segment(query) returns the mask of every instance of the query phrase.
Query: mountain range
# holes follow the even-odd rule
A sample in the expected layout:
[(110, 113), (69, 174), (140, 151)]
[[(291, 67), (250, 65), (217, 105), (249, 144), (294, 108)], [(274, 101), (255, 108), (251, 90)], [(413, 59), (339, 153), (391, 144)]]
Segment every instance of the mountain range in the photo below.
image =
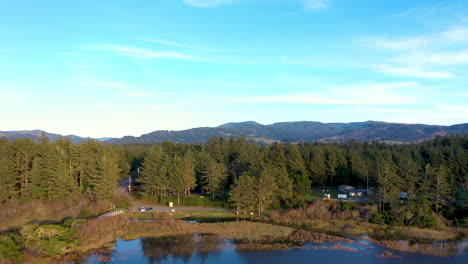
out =
[(196, 143), (205, 142), (212, 137), (220, 137), (229, 138), (231, 135), (236, 137), (241, 135), (260, 143), (269, 144), (276, 142), (283, 142), (287, 143), (320, 141), (335, 142), (342, 142), (352, 139), (362, 142), (376, 140), (395, 143), (417, 142), (449, 134), (464, 134), (468, 133), (468, 123), (450, 126), (392, 123), (373, 121), (346, 123), (325, 123), (308, 121), (275, 123), (270, 125), (263, 125), (259, 123), (251, 121), (245, 122), (224, 124), (217, 127), (202, 127), (179, 131), (156, 131), (137, 137), (127, 136), (119, 139), (115, 138), (104, 142), (111, 144), (140, 143), (150, 143), (167, 141), (183, 143)]
[[(202, 143), (213, 137), (221, 137), (225, 138), (242, 136), (263, 144), (270, 144), (276, 142), (290, 143), (319, 141), (332, 142), (341, 142), (353, 139), (360, 142), (377, 140), (382, 142), (399, 143), (418, 142), (449, 134), (468, 134), (468, 123), (448, 126), (417, 124), (391, 123), (375, 121), (344, 123), (325, 123), (308, 121), (284, 122), (265, 125), (251, 121), (236, 123), (228, 123), (215, 127), (201, 127), (178, 131), (161, 130), (142, 135), (140, 137), (128, 136), (121, 138), (96, 138), (95, 140), (102, 141), (107, 144), (148, 143), (154, 143), (167, 141), (181, 143)], [(11, 140), (17, 138), (30, 138), (37, 141), (43, 133), (52, 141), (57, 139), (62, 135), (45, 132), (41, 130), (33, 130), (31, 131), (0, 131), (0, 136)], [(69, 138), (75, 143), (88, 139), (73, 135), (62, 136)]]
[[(38, 141), (39, 139), (43, 134), (48, 137), (51, 141), (55, 141), (61, 137), (65, 138), (69, 138), (72, 142), (76, 144), (84, 140), (86, 140), (90, 138), (85, 138), (74, 135), (66, 135), (64, 136), (59, 134), (49, 133), (42, 130), (23, 130), (21, 131), (0, 131), (0, 138), (4, 137), (10, 140), (13, 140), (19, 138), (29, 138), (35, 141)], [(100, 141), (104, 141), (112, 139), (111, 137), (106, 137), (104, 138), (94, 138), (94, 140)]]

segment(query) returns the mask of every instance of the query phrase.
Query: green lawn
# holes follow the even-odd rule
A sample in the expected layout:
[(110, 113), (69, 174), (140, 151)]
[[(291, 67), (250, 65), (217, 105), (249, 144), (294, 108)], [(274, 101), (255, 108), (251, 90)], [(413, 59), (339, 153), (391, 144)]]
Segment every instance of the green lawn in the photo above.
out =
[(323, 190), (312, 190), (312, 191), (303, 195), (303, 198), (306, 199), (312, 199), (319, 200), (323, 199), (323, 194), (325, 194), (326, 193), (331, 195), (331, 198), (337, 198), (338, 193), (341, 193), (337, 190), (331, 190), (323, 192), (321, 191)]

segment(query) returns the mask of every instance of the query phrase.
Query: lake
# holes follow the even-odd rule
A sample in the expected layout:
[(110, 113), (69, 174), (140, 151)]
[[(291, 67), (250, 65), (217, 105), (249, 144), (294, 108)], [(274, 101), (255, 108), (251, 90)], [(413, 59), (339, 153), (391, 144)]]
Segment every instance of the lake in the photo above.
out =
[[(436, 250), (450, 250), (454, 256), (444, 257), (391, 250), (366, 240), (357, 239), (352, 243), (328, 243), (318, 244), (308, 243), (284, 249), (275, 249), (274, 243), (271, 250), (261, 250), (255, 245), (246, 245), (234, 240), (224, 239), (217, 235), (196, 235), (187, 235), (163, 237), (146, 237), (129, 241), (117, 240), (113, 248), (95, 253), (77, 262), (80, 263), (94, 264), (101, 263), (213, 263), (236, 263), (285, 263), (289, 264), (300, 263), (322, 263), (329, 264), (358, 263), (362, 264), (379, 263), (409, 263), (413, 264), (446, 263), (468, 263), (467, 241), (455, 243), (435, 243), (427, 246)], [(382, 256), (386, 251), (387, 257)], [(261, 248), (266, 245), (260, 244)]]

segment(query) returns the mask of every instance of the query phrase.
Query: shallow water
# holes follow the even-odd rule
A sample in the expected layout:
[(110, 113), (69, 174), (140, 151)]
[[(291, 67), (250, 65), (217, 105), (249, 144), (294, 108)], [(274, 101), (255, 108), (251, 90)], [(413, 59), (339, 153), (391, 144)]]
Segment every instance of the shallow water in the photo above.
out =
[[(96, 253), (77, 262), (90, 264), (105, 263), (231, 263), (285, 263), (289, 264), (298, 263), (324, 263), (329, 264), (358, 263), (362, 264), (381, 263), (413, 263), (417, 264), (440, 263), (468, 263), (468, 253), (465, 245), (458, 245), (459, 249), (455, 256), (445, 257), (439, 257), (421, 254), (391, 250), (365, 240), (357, 240), (352, 244), (340, 243), (340, 248), (329, 248), (338, 243), (327, 243), (319, 244), (307, 243), (303, 246), (278, 250), (259, 251), (252, 248), (244, 251), (245, 247), (232, 240), (227, 240), (215, 235), (184, 235), (182, 236), (161, 237), (155, 238), (149, 237), (128, 241), (118, 240), (113, 248), (104, 252)], [(378, 256), (388, 250), (399, 258), (385, 258)]]

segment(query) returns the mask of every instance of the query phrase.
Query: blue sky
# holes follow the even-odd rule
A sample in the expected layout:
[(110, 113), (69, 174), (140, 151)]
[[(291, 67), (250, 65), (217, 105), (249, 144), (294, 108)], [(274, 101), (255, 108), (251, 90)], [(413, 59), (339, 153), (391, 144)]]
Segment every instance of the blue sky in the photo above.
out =
[(359, 0), (148, 0), (126, 1), (116, 0), (44, 1), (0, 0), (0, 131), (39, 129), (57, 133), (96, 137), (132, 135), (136, 136), (156, 130), (178, 130), (203, 126), (216, 126), (224, 123), (251, 120), (266, 124), (285, 121), (353, 122), (371, 120), (449, 125), (468, 122), (468, 1), (395, 0), (391, 1)]

